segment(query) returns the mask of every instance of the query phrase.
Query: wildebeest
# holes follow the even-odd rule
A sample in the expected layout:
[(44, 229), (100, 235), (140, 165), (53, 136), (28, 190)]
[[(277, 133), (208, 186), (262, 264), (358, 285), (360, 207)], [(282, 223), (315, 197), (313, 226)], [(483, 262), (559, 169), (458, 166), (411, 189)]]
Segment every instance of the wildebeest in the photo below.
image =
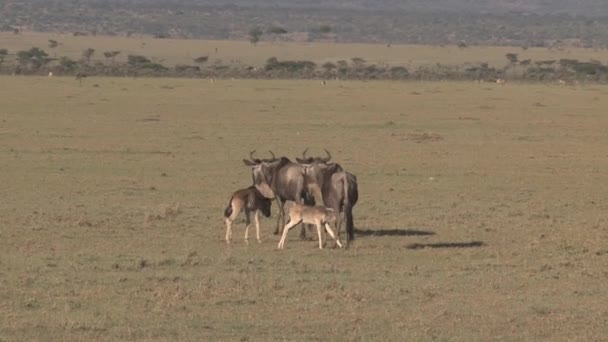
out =
[[(306, 150), (304, 150), (302, 159), (296, 158), (299, 164), (303, 166), (305, 170), (305, 183), (307, 188), (314, 196), (316, 204), (321, 204), (325, 207), (334, 209), (337, 214), (337, 220), (336, 224), (338, 240), (341, 226), (341, 215), (343, 212), (346, 223), (347, 241), (347, 248), (354, 237), (354, 223), (352, 210), (358, 200), (358, 188), (356, 176), (346, 171), (337, 163), (330, 162), (331, 158), (331, 154), (326, 150), (327, 158), (315, 157), (306, 157)], [(319, 203), (319, 191), (323, 203)]]
[[(250, 160), (242, 159), (246, 166), (251, 166), (252, 172), (253, 184), (263, 196), (269, 199), (276, 199), (279, 210), (275, 234), (279, 234), (279, 228), (285, 225), (285, 219), (284, 206), (286, 201), (292, 201), (296, 203), (303, 203), (307, 195), (304, 180), (304, 169), (302, 165), (293, 162), (285, 157), (276, 158), (273, 153), (269, 151), (272, 155), (272, 159), (266, 159), (262, 160), (253, 158), (253, 150), (250, 154)], [(305, 234), (303, 228), (301, 234)]]
[(88, 75), (86, 73), (82, 72), (78, 72), (75, 77), (75, 79), (79, 81), (79, 85), (82, 85), (82, 80), (88, 77)]
[(282, 236), (278, 245), (277, 249), (283, 249), (289, 229), (300, 223), (314, 224), (317, 229), (319, 244), (319, 248), (322, 249), (323, 247), (321, 231), (321, 226), (323, 225), (328, 234), (335, 239), (337, 245), (341, 248), (342, 246), (339, 240), (333, 232), (329, 224), (330, 221), (335, 221), (336, 215), (333, 209), (320, 206), (309, 206), (297, 203), (289, 208), (289, 221), (283, 230)]
[(232, 236), (232, 223), (240, 213), (241, 211), (245, 212), (246, 223), (245, 234), (245, 241), (248, 242), (248, 230), (250, 226), (250, 212), (254, 210), (254, 216), (256, 228), (256, 237), (258, 242), (261, 242), (260, 236), (259, 217), (260, 212), (266, 217), (271, 216), (271, 200), (263, 196), (254, 186), (250, 186), (249, 188), (237, 190), (232, 195), (224, 212), (224, 216), (227, 228), (226, 233), (226, 242), (229, 243)]

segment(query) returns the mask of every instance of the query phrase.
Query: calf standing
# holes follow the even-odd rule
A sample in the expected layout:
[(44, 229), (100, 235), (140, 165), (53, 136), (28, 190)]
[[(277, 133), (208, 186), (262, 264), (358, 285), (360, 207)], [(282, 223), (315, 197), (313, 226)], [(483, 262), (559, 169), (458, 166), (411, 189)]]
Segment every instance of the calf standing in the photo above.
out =
[(338, 238), (334, 235), (333, 231), (329, 225), (329, 221), (336, 221), (336, 214), (333, 209), (320, 206), (309, 206), (298, 203), (295, 203), (289, 210), (289, 222), (285, 225), (281, 239), (278, 245), (278, 249), (283, 249), (289, 229), (301, 222), (308, 224), (314, 224), (317, 228), (319, 243), (319, 249), (323, 248), (322, 244), (321, 225), (323, 225), (330, 236), (336, 240), (336, 243), (341, 249), (342, 245)]
[(240, 213), (241, 211), (245, 211), (246, 222), (245, 237), (245, 241), (248, 242), (248, 230), (250, 226), (250, 212), (254, 211), (254, 216), (256, 228), (256, 237), (258, 242), (261, 242), (260, 236), (259, 219), (259, 211), (266, 217), (270, 217), (271, 213), (271, 200), (263, 196), (254, 186), (250, 186), (249, 188), (238, 190), (234, 192), (224, 212), (224, 216), (227, 227), (226, 236), (226, 242), (229, 243), (232, 237), (232, 223)]

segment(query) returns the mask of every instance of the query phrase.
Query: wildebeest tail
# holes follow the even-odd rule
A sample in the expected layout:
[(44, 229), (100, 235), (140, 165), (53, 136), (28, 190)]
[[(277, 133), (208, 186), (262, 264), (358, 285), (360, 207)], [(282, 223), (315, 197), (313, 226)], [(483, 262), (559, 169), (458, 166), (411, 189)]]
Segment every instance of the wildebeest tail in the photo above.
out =
[(345, 174), (343, 187), (344, 191), (344, 210), (346, 222), (347, 243), (347, 247), (349, 246), (350, 242), (354, 240), (354, 223), (352, 211), (353, 204), (350, 199), (349, 193), (351, 190), (351, 186), (348, 174)]
[(231, 216), (233, 212), (232, 204), (232, 200), (233, 198), (231, 197), (226, 208), (224, 212), (224, 218), (227, 218)]
[(346, 221), (347, 242), (347, 247), (350, 243), (350, 242), (354, 240), (354, 223), (352, 211), (352, 206), (348, 205), (349, 206), (345, 206), (344, 210)]

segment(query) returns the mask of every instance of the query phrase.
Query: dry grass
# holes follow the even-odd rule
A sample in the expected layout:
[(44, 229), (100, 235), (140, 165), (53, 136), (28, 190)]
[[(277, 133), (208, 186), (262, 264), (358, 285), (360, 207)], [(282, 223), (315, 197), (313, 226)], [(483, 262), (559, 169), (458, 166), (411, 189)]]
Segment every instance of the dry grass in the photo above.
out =
[[(205, 81), (166, 79), (88, 79), (81, 85), (69, 78), (0, 77), (0, 182), (3, 196), (0, 207), (0, 340), (552, 340), (599, 340), (608, 334), (606, 248), (607, 128), (608, 87), (575, 87), (449, 83), (330, 82), (322, 88), (317, 82), (287, 81)], [(317, 250), (314, 241), (301, 241), (293, 233), (287, 250), (277, 252), (274, 219), (262, 221), (262, 244), (245, 245), (239, 238), (226, 247), (221, 216), (229, 193), (250, 183), (250, 170), (240, 162), (251, 149), (268, 150), (294, 157), (309, 145), (313, 154), (329, 148), (337, 161), (358, 176), (361, 197), (354, 214), (359, 236), (351, 250)], [(147, 214), (150, 224), (141, 224)]]

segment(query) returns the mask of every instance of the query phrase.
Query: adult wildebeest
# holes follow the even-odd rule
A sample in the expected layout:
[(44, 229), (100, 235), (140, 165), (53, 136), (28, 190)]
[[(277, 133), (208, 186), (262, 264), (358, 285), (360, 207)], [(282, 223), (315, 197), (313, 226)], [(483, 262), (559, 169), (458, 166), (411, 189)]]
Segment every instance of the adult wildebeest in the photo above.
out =
[[(279, 214), (275, 231), (275, 234), (279, 234), (279, 229), (285, 225), (285, 219), (284, 206), (286, 201), (292, 201), (296, 203), (304, 203), (304, 199), (307, 197), (304, 179), (304, 169), (302, 165), (293, 162), (285, 157), (276, 158), (270, 150), (273, 159), (259, 159), (253, 158), (253, 150), (250, 154), (250, 160), (242, 159), (246, 166), (250, 166), (252, 170), (253, 185), (258, 189), (263, 196), (269, 199), (276, 199)], [(300, 235), (304, 234), (303, 227)]]
[[(341, 226), (341, 215), (343, 212), (346, 223), (347, 241), (347, 248), (354, 237), (354, 223), (352, 210), (358, 200), (358, 188), (356, 176), (343, 170), (342, 166), (337, 163), (329, 162), (331, 159), (331, 154), (326, 150), (327, 158), (315, 157), (306, 157), (306, 150), (304, 150), (302, 159), (296, 158), (299, 164), (303, 166), (305, 170), (305, 183), (308, 191), (314, 194), (315, 203), (334, 210), (337, 214), (337, 219), (336, 226), (338, 240)], [(319, 203), (319, 195), (323, 202)]]

